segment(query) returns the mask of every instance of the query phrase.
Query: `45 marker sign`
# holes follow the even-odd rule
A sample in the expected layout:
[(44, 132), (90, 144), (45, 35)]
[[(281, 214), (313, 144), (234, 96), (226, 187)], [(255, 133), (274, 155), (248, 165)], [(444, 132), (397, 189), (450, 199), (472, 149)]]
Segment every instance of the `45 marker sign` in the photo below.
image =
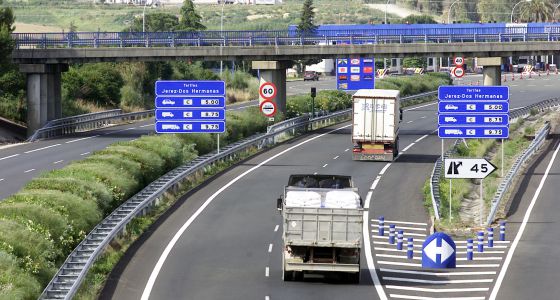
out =
[(267, 100), (271, 100), (275, 98), (277, 93), (277, 89), (274, 83), (270, 82), (265, 82), (261, 84), (259, 89), (259, 93), (262, 99)]

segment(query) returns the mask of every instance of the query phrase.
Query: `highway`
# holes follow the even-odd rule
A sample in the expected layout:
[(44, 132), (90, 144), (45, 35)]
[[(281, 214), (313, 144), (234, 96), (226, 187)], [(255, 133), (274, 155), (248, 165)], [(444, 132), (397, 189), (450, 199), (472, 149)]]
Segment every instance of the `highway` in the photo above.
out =
[[(420, 299), (434, 295), (442, 285), (449, 290), (439, 292), (438, 297), (466, 297), (474, 295), (471, 299), (486, 299), (509, 246), (509, 242), (497, 245), (496, 250), (486, 252), (475, 262), (464, 262), (464, 243), (457, 242), (463, 250), (458, 255), (461, 265), (454, 274), (442, 274), (445, 278), (431, 274), (422, 274), (416, 271), (418, 260), (409, 266), (396, 253), (384, 249), (386, 242), (370, 235), (372, 230), (377, 232), (375, 219), (380, 215), (404, 228), (418, 241), (422, 241), (427, 232), (428, 215), (423, 205), (421, 189), (440, 150), (439, 138), (433, 133), (436, 128), (435, 105), (425, 104), (406, 110), (401, 128), (401, 156), (393, 163), (351, 161), (351, 149), (349, 123), (340, 124), (289, 142), (256, 156), (225, 172), (197, 190), (185, 196), (137, 243), (133, 245), (111, 275), (101, 298), (106, 299), (296, 299), (338, 299), (351, 297), (358, 299)], [(335, 278), (307, 277), (305, 282), (282, 282), (281, 277), (281, 217), (274, 206), (290, 174), (315, 172), (352, 175), (369, 210), (362, 256), (361, 285), (339, 284)], [(531, 80), (515, 81), (511, 86), (511, 108), (521, 107), (556, 96), (557, 76)], [(380, 281), (383, 287), (373, 284)]]
[[(560, 218), (558, 214), (560, 207), (558, 199), (558, 183), (560, 179), (560, 159), (557, 155), (559, 146), (558, 131), (556, 130), (553, 135), (553, 139), (546, 151), (535, 159), (536, 163), (527, 170), (519, 189), (511, 204), (512, 213), (508, 218), (508, 230), (511, 230), (514, 241), (506, 263), (509, 267), (498, 281), (493, 291), (493, 299), (558, 299), (560, 292), (560, 276), (558, 272), (560, 265), (560, 248), (557, 243), (560, 239)], [(523, 229), (518, 232), (519, 227)], [(514, 237), (513, 233), (517, 233)]]
[[(153, 118), (134, 123), (110, 127), (63, 137), (22, 144), (11, 147), (0, 147), (0, 200), (20, 190), (28, 181), (37, 176), (42, 172), (63, 167), (72, 161), (82, 159), (95, 151), (101, 150), (113, 143), (120, 141), (128, 141), (154, 132), (153, 127)], [(311, 82), (295, 81), (287, 83), (288, 95), (308, 93), (311, 86), (317, 86), (318, 90), (329, 89), (335, 89), (334, 77), (326, 77), (317, 82)], [(249, 101), (228, 106), (229, 111), (241, 110), (251, 106), (256, 106), (259, 101)]]

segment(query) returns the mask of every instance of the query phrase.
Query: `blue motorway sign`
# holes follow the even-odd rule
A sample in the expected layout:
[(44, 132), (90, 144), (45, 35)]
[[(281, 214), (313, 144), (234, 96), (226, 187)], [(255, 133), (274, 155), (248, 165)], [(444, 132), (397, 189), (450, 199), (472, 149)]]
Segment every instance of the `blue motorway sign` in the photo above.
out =
[(505, 101), (509, 100), (509, 86), (440, 86), (438, 90), (438, 96), (440, 101), (479, 101), (483, 100), (498, 101)]
[(445, 126), (440, 126), (438, 129), (438, 134), (440, 138), (482, 138), (507, 139), (509, 136), (509, 127), (507, 126)]
[(439, 125), (451, 125), (449, 126), (458, 125), (466, 125), (470, 126), (475, 125), (509, 125), (509, 118), (508, 114), (453, 114), (449, 113), (447, 114), (441, 113), (438, 117)]
[(217, 97), (201, 96), (156, 96), (155, 102), (156, 108), (206, 108), (210, 107), (215, 108), (225, 108), (226, 101), (224, 96)]
[(186, 121), (197, 120), (217, 120), (215, 121), (225, 120), (225, 109), (216, 109), (212, 108), (204, 109), (178, 109), (172, 108), (170, 109), (156, 109), (156, 119), (161, 121), (168, 120), (182, 120)]
[(438, 104), (438, 109), (439, 113), (509, 113), (509, 103), (504, 101), (500, 102), (498, 101), (471, 101), (467, 102), (451, 101), (440, 101)]
[(341, 58), (336, 60), (337, 90), (350, 90), (369, 89), (373, 89), (375, 85), (375, 65), (374, 58), (346, 57), (348, 58)]
[(437, 232), (427, 237), (422, 246), (422, 268), (456, 268), (456, 245), (452, 238), (444, 233), (441, 232)]
[(225, 96), (226, 92), (225, 82), (223, 81), (171, 81), (165, 80), (167, 81), (156, 81), (155, 86), (155, 96), (190, 96), (194, 95), (201, 96)]
[(156, 121), (155, 128), (157, 133), (223, 133), (225, 130), (225, 121), (200, 121), (196, 122), (192, 121), (187, 122), (183, 121)]

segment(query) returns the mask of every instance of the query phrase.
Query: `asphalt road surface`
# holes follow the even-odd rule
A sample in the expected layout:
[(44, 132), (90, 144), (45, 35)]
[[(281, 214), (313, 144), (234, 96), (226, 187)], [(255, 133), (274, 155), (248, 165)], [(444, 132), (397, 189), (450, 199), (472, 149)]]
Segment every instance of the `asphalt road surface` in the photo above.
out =
[[(455, 274), (423, 274), (416, 271), (418, 260), (407, 266), (401, 255), (383, 249), (386, 242), (375, 237), (377, 217), (381, 215), (406, 230), (408, 235), (422, 242), (427, 232), (428, 217), (423, 206), (421, 189), (440, 151), (440, 143), (434, 132), (436, 128), (436, 105), (425, 104), (405, 112), (400, 138), (401, 156), (393, 163), (352, 161), (349, 123), (338, 125), (290, 142), (258, 155), (226, 172), (191, 194), (186, 196), (147, 234), (131, 248), (112, 275), (101, 298), (128, 299), (178, 299), (338, 299), (351, 297), (357, 299), (423, 299), (437, 292), (439, 297), (473, 297), (464, 299), (487, 299), (510, 243), (497, 243), (497, 248), (480, 255), (476, 262), (465, 262), (464, 244), (458, 243), (463, 252), (457, 253), (462, 265)], [(281, 217), (275, 209), (275, 200), (280, 194), (290, 174), (315, 172), (352, 175), (369, 210), (367, 227), (362, 254), (362, 273), (360, 285), (339, 284), (336, 278), (306, 277), (305, 282), (282, 282), (281, 277)], [(511, 86), (511, 107), (516, 108), (557, 96), (554, 86), (558, 84), (558, 76), (532, 80), (516, 81)], [(443, 286), (450, 290), (436, 291)], [(379, 280), (383, 287), (373, 285)]]

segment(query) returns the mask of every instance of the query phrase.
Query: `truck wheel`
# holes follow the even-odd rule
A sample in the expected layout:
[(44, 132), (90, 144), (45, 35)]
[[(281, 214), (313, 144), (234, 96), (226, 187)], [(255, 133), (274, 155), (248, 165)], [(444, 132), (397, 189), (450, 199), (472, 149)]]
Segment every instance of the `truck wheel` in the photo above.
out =
[(284, 273), (282, 275), (282, 279), (285, 281), (291, 281), (295, 278), (293, 278), (294, 272), (290, 271), (284, 271)]

